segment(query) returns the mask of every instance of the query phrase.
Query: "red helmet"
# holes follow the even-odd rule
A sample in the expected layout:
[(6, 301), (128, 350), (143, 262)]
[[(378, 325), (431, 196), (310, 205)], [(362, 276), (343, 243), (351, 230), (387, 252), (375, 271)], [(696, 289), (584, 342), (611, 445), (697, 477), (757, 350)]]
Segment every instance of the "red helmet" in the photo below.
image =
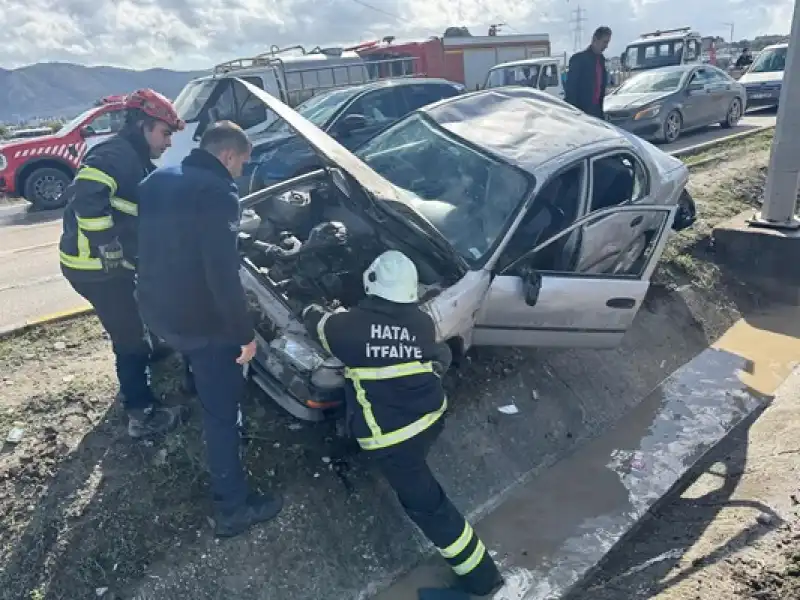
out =
[(174, 130), (179, 131), (183, 129), (185, 124), (178, 116), (176, 111), (172, 103), (167, 98), (151, 89), (141, 89), (132, 93), (125, 98), (124, 104), (126, 109), (137, 109), (149, 116), (155, 119), (163, 121)]

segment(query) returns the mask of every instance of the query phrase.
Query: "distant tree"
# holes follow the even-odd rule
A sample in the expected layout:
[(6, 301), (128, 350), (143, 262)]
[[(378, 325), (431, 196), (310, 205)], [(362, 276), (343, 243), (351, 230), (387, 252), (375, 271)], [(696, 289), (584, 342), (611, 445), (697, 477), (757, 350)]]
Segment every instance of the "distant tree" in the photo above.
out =
[(0, 124), (0, 139), (6, 138), (9, 134), (9, 130), (7, 126), (2, 124)]
[(472, 35), (467, 27), (449, 27), (444, 31), (443, 37), (471, 37)]
[(63, 124), (61, 121), (49, 120), (42, 123), (41, 126), (50, 128), (54, 133), (58, 132), (62, 128)]

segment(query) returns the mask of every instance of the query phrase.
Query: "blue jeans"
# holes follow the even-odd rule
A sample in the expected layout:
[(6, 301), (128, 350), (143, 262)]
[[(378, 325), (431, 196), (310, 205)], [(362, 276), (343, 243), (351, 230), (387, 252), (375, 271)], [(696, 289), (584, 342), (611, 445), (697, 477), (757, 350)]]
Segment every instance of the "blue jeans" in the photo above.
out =
[(207, 460), (215, 504), (220, 511), (229, 512), (243, 505), (249, 493), (246, 477), (240, 454), (241, 440), (239, 429), (240, 403), (245, 393), (245, 380), (242, 367), (235, 362), (241, 351), (240, 346), (223, 344), (196, 338), (189, 338), (155, 332), (169, 345), (183, 354), (191, 369), (198, 397), (203, 409), (203, 423), (205, 436)]
[(140, 410), (155, 404), (155, 398), (149, 386), (150, 379), (149, 362), (151, 347), (148, 335), (141, 319), (135, 296), (135, 283), (132, 275), (112, 278), (101, 281), (69, 281), (73, 288), (92, 305), (98, 318), (111, 339), (116, 360), (116, 371), (124, 404), (126, 410)]

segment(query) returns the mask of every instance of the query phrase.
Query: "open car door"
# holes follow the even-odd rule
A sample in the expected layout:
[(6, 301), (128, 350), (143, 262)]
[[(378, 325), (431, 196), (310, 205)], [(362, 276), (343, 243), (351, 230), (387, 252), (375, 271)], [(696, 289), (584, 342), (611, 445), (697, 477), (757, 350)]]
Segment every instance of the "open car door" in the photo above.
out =
[(649, 286), (649, 280), (664, 249), (676, 210), (675, 206), (649, 205), (626, 205), (595, 211), (578, 220), (558, 234), (539, 245), (507, 267), (494, 278), (477, 320), (473, 335), (473, 344), (480, 345), (574, 347), (614, 347), (620, 343), (642, 304)]

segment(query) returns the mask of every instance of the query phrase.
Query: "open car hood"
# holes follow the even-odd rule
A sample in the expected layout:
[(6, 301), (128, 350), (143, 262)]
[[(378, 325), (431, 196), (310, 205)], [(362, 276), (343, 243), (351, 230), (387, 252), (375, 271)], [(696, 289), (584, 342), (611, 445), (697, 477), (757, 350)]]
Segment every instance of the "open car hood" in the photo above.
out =
[(399, 195), (391, 183), (376, 173), (336, 141), (280, 100), (244, 80), (236, 79), (242, 84), (270, 110), (286, 121), (295, 131), (297, 135), (305, 139), (312, 148), (319, 154), (320, 158), (330, 166), (335, 166), (346, 172), (354, 179), (367, 191), (377, 197), (402, 202)]
[[(424, 229), (397, 212), (397, 220), (404, 222), (409, 230), (425, 237), (440, 248), (446, 245), (448, 253), (453, 257), (459, 256), (454, 248), (436, 229), (425, 216), (421, 214), (395, 186), (372, 169), (335, 140), (280, 100), (272, 96), (263, 90), (241, 79), (236, 79), (243, 85), (269, 109), (287, 122), (290, 127), (312, 147), (326, 166), (337, 167), (349, 175), (372, 197), (401, 203), (429, 226)], [(367, 214), (375, 214), (370, 206), (362, 206)]]

